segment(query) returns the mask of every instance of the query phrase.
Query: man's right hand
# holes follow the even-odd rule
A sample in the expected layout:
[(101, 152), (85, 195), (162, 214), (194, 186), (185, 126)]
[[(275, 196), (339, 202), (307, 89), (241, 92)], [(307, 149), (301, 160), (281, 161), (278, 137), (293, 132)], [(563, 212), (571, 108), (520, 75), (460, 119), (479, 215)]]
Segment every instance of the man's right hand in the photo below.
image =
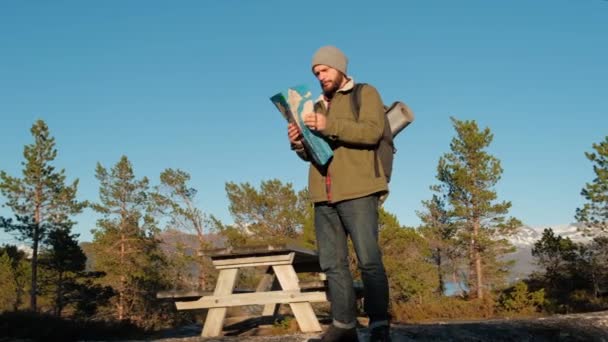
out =
[(294, 123), (289, 123), (288, 126), (288, 137), (290, 142), (295, 149), (299, 149), (303, 148), (302, 137), (300, 130), (296, 124)]

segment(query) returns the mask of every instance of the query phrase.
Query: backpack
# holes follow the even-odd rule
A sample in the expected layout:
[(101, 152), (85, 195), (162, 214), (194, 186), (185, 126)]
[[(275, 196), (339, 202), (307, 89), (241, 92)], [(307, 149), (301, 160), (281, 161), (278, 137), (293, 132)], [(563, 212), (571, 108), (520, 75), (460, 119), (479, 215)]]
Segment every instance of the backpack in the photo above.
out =
[[(394, 155), (397, 151), (394, 145), (393, 138), (414, 120), (413, 112), (402, 102), (396, 101), (390, 107), (384, 106), (385, 112), (385, 123), (382, 136), (374, 151), (375, 161), (375, 173), (377, 177), (380, 175), (378, 160), (380, 161), (386, 177), (387, 183), (390, 182), (392, 172)], [(359, 117), (360, 105), (360, 93), (365, 83), (356, 83), (351, 93), (351, 105), (356, 121)]]

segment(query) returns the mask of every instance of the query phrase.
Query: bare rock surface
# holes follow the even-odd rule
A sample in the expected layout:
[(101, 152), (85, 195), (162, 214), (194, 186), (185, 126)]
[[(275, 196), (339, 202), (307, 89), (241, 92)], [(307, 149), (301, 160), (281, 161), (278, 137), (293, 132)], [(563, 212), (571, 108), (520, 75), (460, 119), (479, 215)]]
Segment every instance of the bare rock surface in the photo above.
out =
[[(591, 313), (575, 314), (526, 319), (502, 319), (479, 321), (457, 322), (440, 322), (425, 324), (392, 324), (392, 337), (394, 342), (427, 341), (516, 341), (520, 342), (531, 341), (608, 341), (608, 311)], [(195, 325), (182, 328), (173, 332), (173, 336), (153, 340), (160, 342), (227, 342), (244, 341), (259, 342), (263, 341), (274, 342), (303, 342), (320, 334), (287, 333), (279, 336), (271, 336), (267, 334), (277, 332), (267, 325), (256, 326), (251, 325), (246, 330), (247, 324), (241, 326), (242, 331), (231, 336), (225, 336), (213, 338), (203, 338), (199, 336), (201, 329), (201, 325)], [(369, 340), (368, 328), (358, 328), (359, 341), (364, 342)]]

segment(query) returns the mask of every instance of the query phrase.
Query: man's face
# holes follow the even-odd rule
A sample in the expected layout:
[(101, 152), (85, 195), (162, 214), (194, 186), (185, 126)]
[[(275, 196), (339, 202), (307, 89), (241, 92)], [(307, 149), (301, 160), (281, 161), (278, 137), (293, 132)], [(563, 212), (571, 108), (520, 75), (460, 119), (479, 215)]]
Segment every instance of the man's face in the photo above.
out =
[(344, 75), (337, 70), (328, 66), (322, 65), (317, 65), (313, 68), (313, 72), (319, 81), (322, 89), (325, 94), (330, 96), (334, 94), (341, 86), (344, 80)]

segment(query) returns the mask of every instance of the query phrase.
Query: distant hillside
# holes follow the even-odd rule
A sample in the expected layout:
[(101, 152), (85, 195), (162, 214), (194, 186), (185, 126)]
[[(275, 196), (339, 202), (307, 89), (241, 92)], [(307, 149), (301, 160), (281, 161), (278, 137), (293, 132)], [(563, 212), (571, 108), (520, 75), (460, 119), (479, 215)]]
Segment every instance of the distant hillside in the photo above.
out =
[(508, 260), (516, 260), (510, 276), (510, 280), (515, 280), (524, 278), (537, 269), (533, 257), (531, 253), (535, 243), (542, 238), (542, 233), (545, 228), (551, 228), (556, 235), (564, 238), (568, 238), (577, 243), (589, 243), (595, 236), (583, 233), (581, 229), (582, 225), (576, 223), (561, 225), (536, 227), (524, 226), (520, 227), (517, 234), (510, 237), (509, 240), (516, 248), (516, 252), (510, 254), (505, 258)]

